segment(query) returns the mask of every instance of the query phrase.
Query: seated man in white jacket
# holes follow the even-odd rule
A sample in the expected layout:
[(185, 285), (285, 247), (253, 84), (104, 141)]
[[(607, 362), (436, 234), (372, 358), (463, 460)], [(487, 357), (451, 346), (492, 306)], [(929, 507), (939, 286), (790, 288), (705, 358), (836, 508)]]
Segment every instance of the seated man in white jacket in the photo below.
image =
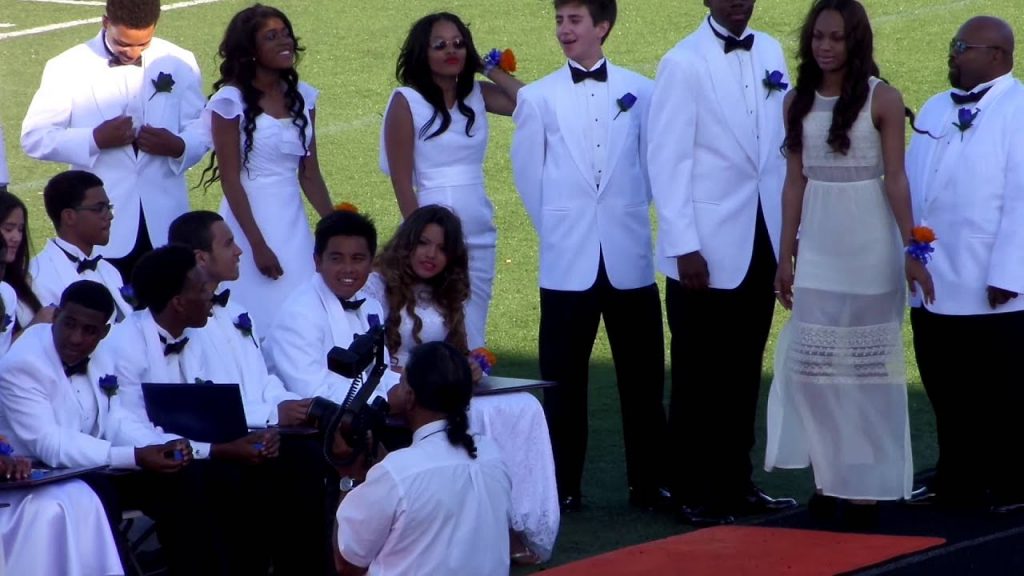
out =
[[(314, 258), (317, 272), (285, 301), (266, 340), (264, 353), (271, 371), (279, 376), (287, 389), (304, 398), (320, 396), (341, 404), (353, 388), (353, 381), (330, 371), (327, 364), (327, 354), (334, 346), (349, 347), (355, 335), (366, 333), (373, 326), (383, 321), (382, 304), (360, 292), (370, 273), (377, 245), (376, 227), (366, 216), (350, 211), (337, 211), (325, 217), (317, 224), (315, 232)], [(399, 380), (399, 374), (387, 369), (375, 393), (383, 397)], [(372, 363), (362, 376), (367, 379)], [(385, 362), (391, 364), (385, 348)]]
[(122, 277), (115, 267), (93, 251), (95, 247), (106, 245), (109, 240), (114, 207), (110, 202), (101, 180), (89, 171), (72, 170), (57, 174), (44, 187), (44, 202), (47, 214), (54, 225), (57, 237), (49, 240), (41, 251), (29, 264), (33, 291), (44, 305), (57, 302), (65, 287), (78, 280), (93, 280), (102, 284), (110, 291), (116, 306), (116, 320), (120, 321), (133, 310), (121, 295)]
[[(329, 567), (332, 518), (337, 501), (336, 491), (329, 489), (337, 485), (337, 474), (323, 456), (322, 439), (319, 435), (306, 433), (289, 433), (288, 427), (303, 427), (309, 425), (308, 413), (311, 401), (286, 390), (278, 377), (269, 373), (259, 344), (260, 339), (245, 309), (232, 298), (228, 288), (214, 294), (211, 315), (205, 327), (194, 331), (194, 346), (200, 346), (205, 356), (206, 378), (218, 383), (238, 383), (241, 392), (246, 419), (250, 428), (282, 427), (280, 455), (275, 467), (287, 473), (277, 474), (273, 490), (279, 494), (289, 494), (289, 505), (284, 507), (282, 520), (289, 528), (283, 535), (281, 547), (290, 550), (289, 561), (300, 562), (285, 569), (280, 562), (275, 563), (275, 572), (291, 574), (324, 574)], [(172, 222), (168, 232), (169, 242), (192, 248), (199, 269), (214, 286), (238, 279), (241, 250), (236, 244), (231, 230), (218, 213), (210, 211), (193, 211), (181, 215)]]
[[(195, 554), (216, 552), (183, 543), (199, 534), (205, 521), (201, 508), (192, 508), (205, 497), (200, 485), (190, 483), (184, 470), (191, 461), (189, 445), (181, 439), (154, 439), (137, 443), (111, 443), (111, 409), (118, 410), (120, 401), (118, 381), (107, 364), (90, 356), (109, 330), (107, 323), (115, 307), (111, 296), (103, 284), (80, 279), (62, 292), (53, 324), (38, 324), (25, 330), (0, 362), (0, 434), (5, 435), (16, 453), (54, 467), (106, 467), (143, 470), (139, 473), (120, 475), (93, 474), (83, 478), (104, 502), (113, 537), (120, 522), (123, 509), (140, 508), (156, 521), (159, 535), (170, 557), (184, 556), (187, 560)], [(194, 569), (186, 562), (181, 571)]]

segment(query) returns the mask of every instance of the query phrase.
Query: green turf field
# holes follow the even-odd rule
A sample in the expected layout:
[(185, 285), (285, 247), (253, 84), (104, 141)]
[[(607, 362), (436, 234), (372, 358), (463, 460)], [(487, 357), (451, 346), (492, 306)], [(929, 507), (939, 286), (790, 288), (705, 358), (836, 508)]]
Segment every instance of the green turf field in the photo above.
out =
[[(517, 52), (520, 78), (527, 82), (539, 78), (564, 62), (553, 36), (553, 11), (548, 0), (376, 0), (281, 0), (274, 4), (289, 15), (306, 51), (299, 68), (301, 77), (321, 90), (317, 128), (321, 163), (333, 200), (353, 202), (375, 218), (382, 236), (390, 235), (399, 218), (389, 181), (378, 171), (378, 137), (383, 109), (394, 83), (395, 56), (411, 22), (435, 9), (454, 11), (470, 24), (478, 48), (511, 47)], [(100, 2), (0, 0), (0, 118), (7, 131), (6, 147), (12, 175), (12, 190), (28, 202), (34, 247), (53, 234), (42, 210), (41, 187), (61, 166), (30, 161), (21, 152), (17, 142), (21, 122), (47, 59), (97, 33), (97, 23), (9, 38), (5, 35), (28, 29), (101, 16)], [(628, 507), (617, 402), (607, 341), (601, 336), (594, 350), (592, 369), (591, 440), (584, 488), (587, 510), (564, 518), (553, 565), (686, 530), (667, 517), (636, 513)], [(486, 169), (489, 191), (498, 211), (499, 257), (488, 341), (499, 358), (498, 374), (536, 375), (536, 339), (539, 310), (536, 283), (537, 243), (512, 184), (508, 154), (512, 125), (509, 119), (493, 117)], [(945, 88), (946, 46), (959, 25), (972, 15), (989, 14), (1007, 19), (1017, 30), (1024, 30), (1024, 15), (1017, 0), (864, 0), (874, 25), (876, 50), (883, 76), (902, 91), (908, 105), (917, 109), (930, 95)], [(705, 10), (699, 0), (620, 0), (619, 20), (606, 44), (606, 54), (617, 63), (653, 77), (660, 56), (697, 26)], [(208, 87), (215, 78), (217, 45), (230, 16), (250, 3), (237, 0), (213, 1), (165, 13), (157, 34), (195, 52)], [(797, 32), (810, 0), (759, 0), (752, 25), (776, 36), (783, 43), (792, 71)], [(915, 463), (918, 469), (931, 466), (935, 459), (934, 424), (913, 361), (907, 330), (907, 344)], [(805, 498), (812, 491), (809, 472), (757, 473), (757, 480), (768, 492)], [(215, 209), (220, 201), (219, 189), (193, 191), (193, 207)], [(765, 395), (770, 377), (774, 335), (786, 316), (780, 310), (766, 359)], [(763, 445), (755, 447), (755, 462), (763, 462)], [(189, 182), (197, 183), (200, 169), (192, 169)], [(675, 457), (670, 447), (665, 447), (665, 458)]]

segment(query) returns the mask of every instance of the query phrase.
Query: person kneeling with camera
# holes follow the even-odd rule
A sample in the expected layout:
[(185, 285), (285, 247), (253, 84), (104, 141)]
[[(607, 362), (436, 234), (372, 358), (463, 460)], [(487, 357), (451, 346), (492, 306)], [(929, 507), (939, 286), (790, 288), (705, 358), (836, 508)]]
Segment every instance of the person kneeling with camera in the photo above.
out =
[(399, 384), (389, 391), (388, 399), (393, 417), (402, 417), (413, 432), (413, 444), (375, 460), (373, 446), (349, 446), (341, 429), (335, 436), (333, 454), (336, 459), (352, 462), (338, 468), (341, 479), (342, 500), (337, 511), (336, 564), (342, 576), (369, 574), (436, 574), (478, 576), (509, 574), (509, 517), (511, 509), (511, 480), (495, 444), (489, 438), (469, 435), (467, 410), (472, 393), (472, 377), (467, 359), (449, 344), (431, 341), (412, 350)]

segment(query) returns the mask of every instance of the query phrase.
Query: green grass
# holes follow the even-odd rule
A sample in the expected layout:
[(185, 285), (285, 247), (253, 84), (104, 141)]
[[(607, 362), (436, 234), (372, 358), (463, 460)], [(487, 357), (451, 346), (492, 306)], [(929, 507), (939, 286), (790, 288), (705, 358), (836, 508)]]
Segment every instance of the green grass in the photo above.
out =
[[(303, 79), (320, 89), (318, 139), (322, 167), (333, 199), (353, 202), (375, 217), (382, 236), (388, 236), (399, 220), (390, 184), (377, 168), (379, 130), (382, 111), (393, 86), (395, 57), (409, 25), (418, 17), (440, 8), (458, 13), (471, 25), (478, 48), (511, 47), (517, 52), (522, 80), (536, 80), (564, 62), (554, 38), (550, 0), (381, 0), (373, 3), (350, 0), (284, 0), (274, 3), (289, 15), (307, 50), (299, 69)], [(602, 335), (595, 346), (592, 367), (591, 435), (584, 489), (589, 506), (585, 512), (564, 517), (553, 565), (628, 545), (676, 534), (687, 529), (667, 518), (634, 512), (627, 505), (617, 396), (607, 341)], [(493, 117), (486, 167), (488, 190), (496, 206), (499, 233), (498, 266), (488, 342), (500, 358), (500, 374), (535, 376), (539, 308), (536, 284), (537, 241), (512, 184), (508, 155), (512, 126), (510, 119)], [(946, 46), (959, 25), (970, 16), (984, 13), (1003, 17), (1019, 30), (1024, 30), (1024, 17), (1017, 0), (864, 0), (874, 25), (877, 55), (884, 77), (901, 90), (908, 104), (917, 110), (930, 95), (945, 88)], [(63, 167), (35, 162), (23, 157), (17, 142), (23, 117), (47, 59), (96, 33), (95, 26), (83, 26), (34, 36), (0, 40), (0, 120), (6, 128), (13, 190), (29, 204), (31, 232), (37, 249), (52, 232), (42, 209), (41, 190), (46, 180)], [(606, 45), (606, 53), (617, 63), (653, 77), (660, 56), (696, 27), (705, 11), (698, 0), (622, 0), (618, 21)], [(158, 35), (195, 51), (208, 87), (215, 78), (217, 46), (229, 17), (250, 2), (228, 0), (164, 14)], [(0, 32), (101, 15), (101, 8), (0, 0), (0, 21), (15, 23), (19, 28), (0, 28)], [(809, 0), (760, 0), (753, 24), (780, 39), (794, 69), (796, 34)], [(934, 423), (920, 384), (906, 328), (906, 339), (915, 463), (920, 470), (935, 460)], [(808, 471), (762, 472), (763, 438), (754, 451), (757, 482), (771, 493), (807, 497), (813, 485)], [(219, 190), (192, 192), (193, 207), (216, 209), (220, 199)], [(763, 394), (767, 394), (775, 336), (786, 316), (779, 310), (767, 353)], [(195, 185), (200, 170), (193, 169), (188, 178)], [(670, 446), (665, 448), (664, 458), (676, 458)]]

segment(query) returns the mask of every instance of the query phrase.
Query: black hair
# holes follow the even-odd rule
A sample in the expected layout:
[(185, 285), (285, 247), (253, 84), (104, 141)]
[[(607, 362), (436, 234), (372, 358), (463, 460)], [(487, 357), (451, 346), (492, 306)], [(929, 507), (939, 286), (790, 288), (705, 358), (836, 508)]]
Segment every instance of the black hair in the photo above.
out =
[(196, 258), (192, 248), (178, 244), (169, 244), (145, 254), (138, 262), (133, 272), (131, 282), (135, 296), (142, 308), (148, 308), (155, 314), (161, 313), (175, 296), (181, 295), (186, 286), (188, 275), (196, 266)]
[(114, 313), (115, 303), (110, 291), (103, 284), (89, 280), (78, 280), (69, 285), (61, 294), (59, 306), (62, 310), (69, 304), (76, 304), (93, 311), (100, 313), (104, 319), (111, 317)]
[(361, 237), (365, 239), (372, 258), (376, 254), (377, 244), (377, 232), (374, 223), (366, 216), (355, 212), (340, 210), (332, 213), (322, 218), (316, 226), (314, 234), (314, 255), (318, 257), (323, 254), (331, 238), (338, 236), (344, 236)]
[(554, 0), (553, 5), (556, 10), (561, 7), (574, 4), (585, 7), (588, 11), (595, 26), (603, 22), (609, 22), (609, 27), (608, 31), (601, 40), (602, 45), (610, 34), (615, 24), (617, 16), (617, 7), (616, 0)]
[(434, 341), (417, 346), (411, 352), (404, 369), (406, 381), (415, 394), (415, 402), (426, 409), (445, 414), (447, 421), (447, 434), (449, 442), (454, 446), (462, 446), (472, 459), (477, 457), (477, 451), (475, 443), (468, 431), (468, 411), (473, 388), (472, 375), (467, 358), (454, 347), (444, 342)]
[[(278, 71), (285, 86), (284, 99), (293, 125), (297, 127), (304, 150), (308, 152), (306, 103), (298, 88), (299, 78), (296, 68), (301, 53), (304, 49), (295, 35), (291, 22), (283, 12), (275, 8), (257, 3), (237, 13), (229, 23), (219, 48), (219, 56), (222, 60), (219, 70), (221, 76), (213, 84), (214, 93), (225, 85), (233, 85), (241, 92), (244, 105), (242, 127), (244, 137), (241, 164), (241, 168), (247, 168), (250, 154), (252, 150), (257, 117), (264, 113), (259, 103), (263, 93), (253, 84), (259, 67), (257, 56), (259, 51), (258, 34), (264, 23), (273, 18), (281, 19), (294, 43), (295, 63), (290, 69)], [(207, 167), (203, 172), (200, 184), (207, 188), (220, 179), (215, 151)], [(304, 164), (300, 162), (299, 171), (304, 170)]]
[(92, 173), (80, 170), (70, 170), (55, 175), (49, 180), (44, 189), (44, 205), (47, 214), (56, 229), (60, 228), (62, 212), (67, 209), (74, 209), (80, 206), (84, 200), (86, 193), (89, 189), (103, 186), (103, 182), (99, 177)]
[(112, 24), (135, 30), (142, 30), (156, 25), (159, 19), (161, 11), (160, 0), (106, 0), (105, 15)]
[[(456, 104), (459, 111), (467, 120), (465, 132), (467, 136), (471, 136), (470, 131), (475, 122), (475, 111), (464, 102), (475, 86), (475, 74), (482, 69), (481, 58), (473, 42), (470, 30), (457, 15), (449, 12), (438, 12), (422, 17), (412, 25), (401, 49), (396, 65), (396, 78), (402, 85), (413, 88), (435, 108), (429, 120), (419, 128), (419, 137), (428, 140), (445, 132), (451, 124), (451, 117), (441, 89), (434, 80), (428, 58), (432, 29), (435, 24), (443, 21), (452, 23), (458, 30), (466, 46), (466, 57), (463, 71), (456, 78)], [(430, 133), (430, 129), (440, 115), (441, 120), (438, 128)]]
[(0, 279), (9, 284), (15, 291), (20, 302), (26, 303), (34, 314), (42, 308), (40, 301), (30, 287), (28, 270), (31, 250), (28, 222), (28, 212), (24, 203), (11, 192), (0, 192), (0, 224), (5, 221), (15, 209), (20, 209), (25, 217), (26, 223), (21, 244), (16, 252), (14, 260), (3, 268), (3, 273)]
[(180, 215), (170, 225), (168, 233), (168, 243), (185, 245), (193, 249), (208, 252), (212, 250), (213, 237), (212, 228), (214, 223), (223, 221), (223, 217), (215, 212), (204, 210), (196, 210)]

